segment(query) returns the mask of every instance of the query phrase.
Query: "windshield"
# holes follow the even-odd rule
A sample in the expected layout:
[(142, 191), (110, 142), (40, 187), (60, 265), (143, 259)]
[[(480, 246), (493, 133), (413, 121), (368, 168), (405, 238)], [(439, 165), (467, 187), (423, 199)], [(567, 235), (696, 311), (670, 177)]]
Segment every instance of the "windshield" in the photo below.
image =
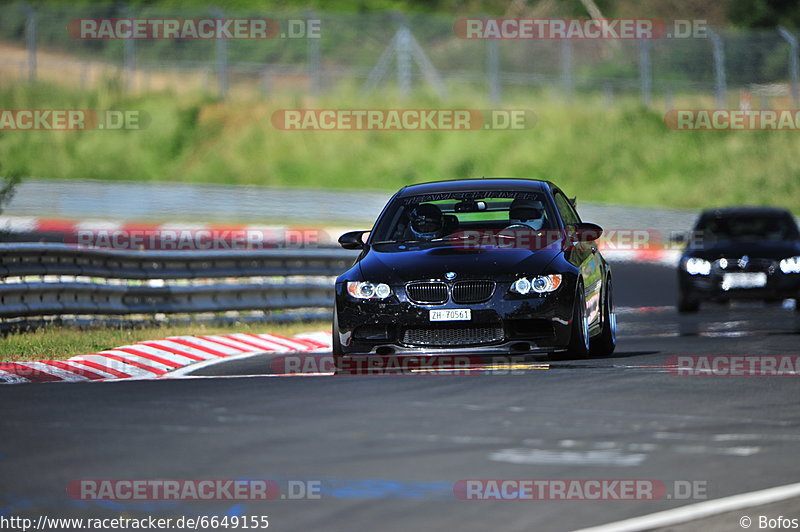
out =
[(372, 244), (411, 243), (426, 245), (439, 245), (450, 242), (459, 242), (469, 239), (474, 242), (482, 242), (486, 245), (499, 245), (505, 247), (530, 247), (530, 239), (518, 239), (519, 233), (536, 234), (551, 233), (560, 227), (544, 195), (537, 192), (489, 191), (482, 193), (478, 191), (414, 196), (399, 198), (380, 220), (373, 233)]
[(751, 216), (743, 214), (732, 216), (718, 216), (706, 218), (698, 223), (697, 231), (702, 231), (705, 239), (709, 240), (745, 240), (752, 241), (756, 240), (773, 241), (793, 240), (798, 237), (797, 228), (793, 219), (786, 215), (766, 215)]

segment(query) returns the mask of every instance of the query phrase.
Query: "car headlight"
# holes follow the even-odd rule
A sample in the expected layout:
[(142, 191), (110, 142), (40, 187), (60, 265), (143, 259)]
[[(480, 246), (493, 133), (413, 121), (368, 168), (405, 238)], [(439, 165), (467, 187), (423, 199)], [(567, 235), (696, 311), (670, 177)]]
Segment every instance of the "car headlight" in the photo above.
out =
[(382, 283), (375, 284), (370, 282), (346, 282), (347, 292), (353, 297), (357, 299), (384, 299), (390, 296), (392, 293), (391, 287), (389, 285)]
[(703, 259), (694, 257), (689, 257), (691, 258), (686, 259), (683, 266), (686, 271), (691, 275), (709, 275), (711, 270), (711, 262)]
[(562, 279), (561, 274), (552, 274), (550, 275), (538, 276), (531, 279), (524, 277), (519, 278), (511, 284), (510, 291), (517, 294), (525, 295), (531, 292), (542, 293), (553, 292), (560, 286)]
[(796, 256), (781, 260), (779, 264), (780, 268), (783, 273), (800, 273), (800, 256)]

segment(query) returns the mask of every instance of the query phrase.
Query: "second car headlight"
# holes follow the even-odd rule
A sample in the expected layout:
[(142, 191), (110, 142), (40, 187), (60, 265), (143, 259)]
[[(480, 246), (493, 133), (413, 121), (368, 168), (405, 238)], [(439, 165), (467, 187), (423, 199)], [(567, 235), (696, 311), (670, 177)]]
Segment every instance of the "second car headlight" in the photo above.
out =
[(370, 282), (346, 282), (347, 292), (353, 297), (357, 299), (384, 299), (390, 296), (392, 292), (389, 285), (382, 283), (375, 284)]
[(538, 293), (554, 292), (560, 285), (562, 280), (561, 274), (550, 274), (552, 275), (537, 276), (531, 279), (524, 277), (519, 278), (511, 284), (510, 292), (525, 295), (531, 292)]
[(800, 273), (800, 256), (796, 256), (781, 260), (779, 264), (780, 268), (783, 273)]
[(683, 265), (684, 269), (691, 275), (709, 275), (711, 270), (711, 263), (707, 260), (695, 257), (690, 257), (686, 259)]

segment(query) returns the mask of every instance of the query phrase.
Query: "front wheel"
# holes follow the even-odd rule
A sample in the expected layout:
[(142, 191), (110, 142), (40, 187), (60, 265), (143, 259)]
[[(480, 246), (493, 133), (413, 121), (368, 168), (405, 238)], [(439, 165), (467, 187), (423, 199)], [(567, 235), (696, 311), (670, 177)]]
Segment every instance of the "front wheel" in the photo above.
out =
[(678, 302), (677, 307), (679, 313), (693, 313), (698, 311), (700, 307), (700, 302), (688, 292), (682, 290), (679, 294)]
[(334, 301), (334, 307), (332, 329), (331, 349), (334, 366), (334, 374), (340, 375), (347, 373), (343, 371), (343, 352), (339, 335), (338, 318), (335, 303)]
[(580, 359), (587, 357), (590, 349), (589, 340), (588, 320), (583, 286), (581, 285), (576, 292), (572, 315), (570, 339), (566, 352), (553, 353), (550, 358), (557, 360)]
[(613, 294), (611, 281), (609, 278), (606, 283), (605, 298), (603, 304), (602, 327), (602, 332), (598, 335), (590, 340), (590, 353), (594, 356), (606, 356), (610, 355), (614, 352), (616, 345), (616, 315), (613, 303)]

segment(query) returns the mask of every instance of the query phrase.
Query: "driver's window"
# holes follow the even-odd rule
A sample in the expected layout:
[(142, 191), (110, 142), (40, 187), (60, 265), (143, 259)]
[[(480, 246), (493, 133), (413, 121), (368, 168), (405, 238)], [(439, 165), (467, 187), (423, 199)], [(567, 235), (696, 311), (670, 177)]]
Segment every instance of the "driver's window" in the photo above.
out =
[(565, 224), (575, 224), (581, 222), (580, 218), (577, 213), (562, 192), (555, 192), (554, 195), (556, 205), (562, 219)]

